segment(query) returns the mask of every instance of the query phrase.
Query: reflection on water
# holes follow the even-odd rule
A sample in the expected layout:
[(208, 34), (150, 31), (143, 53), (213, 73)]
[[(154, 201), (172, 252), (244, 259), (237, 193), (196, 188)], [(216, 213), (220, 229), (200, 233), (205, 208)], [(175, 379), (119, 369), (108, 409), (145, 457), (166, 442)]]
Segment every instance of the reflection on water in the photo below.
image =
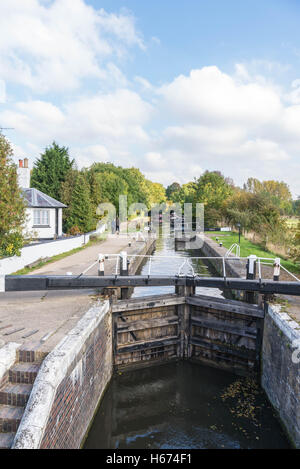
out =
[(129, 372), (115, 376), (105, 395), (86, 442), (85, 448), (127, 449), (156, 448), (166, 449), (263, 448), (289, 448), (288, 443), (262, 391), (255, 384), (251, 390), (245, 384), (247, 380), (223, 371), (188, 362), (172, 363)]

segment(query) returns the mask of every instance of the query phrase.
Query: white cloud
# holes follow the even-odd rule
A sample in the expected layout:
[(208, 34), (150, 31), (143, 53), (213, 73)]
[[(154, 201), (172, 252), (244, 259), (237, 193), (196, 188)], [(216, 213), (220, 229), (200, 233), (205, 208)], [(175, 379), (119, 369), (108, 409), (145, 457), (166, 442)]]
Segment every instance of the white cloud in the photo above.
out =
[[(177, 176), (174, 180), (182, 181), (182, 174), (186, 182), (189, 176), (198, 178), (200, 169), (219, 170), (231, 177), (240, 185), (250, 176), (265, 179), (278, 178), (290, 183), (294, 194), (300, 192), (299, 183), (296, 179), (294, 172), (297, 165), (300, 141), (300, 107), (294, 95), (295, 105), (287, 104), (286, 93), (283, 93), (280, 87), (266, 79), (252, 75), (244, 64), (238, 64), (235, 70), (235, 74), (231, 76), (222, 72), (216, 67), (205, 67), (199, 70), (192, 70), (188, 76), (181, 75), (162, 87), (157, 91), (159, 98), (158, 106), (166, 126), (154, 141), (151, 151), (158, 153), (160, 168), (164, 169), (168, 161), (171, 167), (170, 171)], [(292, 91), (298, 91), (299, 81), (293, 83)], [(167, 177), (163, 173), (162, 180)]]
[(94, 162), (111, 162), (112, 159), (107, 148), (103, 145), (91, 145), (81, 148), (72, 148), (72, 154), (73, 158), (80, 163), (80, 168), (84, 167), (88, 167)]
[[(88, 166), (95, 161), (109, 161), (126, 166), (138, 166), (150, 178), (168, 185), (175, 180), (184, 183), (197, 177), (206, 169), (220, 170), (241, 185), (250, 176), (262, 179), (280, 178), (289, 183), (295, 195), (299, 192), (298, 188), (300, 131), (300, 105), (287, 105), (286, 94), (282, 94), (271, 85), (254, 82), (244, 83), (236, 75), (232, 76), (223, 73), (215, 67), (206, 67), (192, 72), (189, 76), (181, 76), (157, 90), (142, 79), (134, 79), (148, 88), (152, 104), (147, 103), (136, 91), (123, 88), (111, 92), (80, 96), (57, 107), (49, 101), (36, 100), (17, 102), (0, 112), (0, 121), (16, 129), (26, 142), (25, 151), (35, 153), (35, 148), (40, 147), (40, 151), (53, 140), (70, 147), (71, 153), (77, 160), (79, 167)], [(247, 76), (247, 70), (240, 69), (239, 75)], [(291, 90), (296, 90), (299, 82), (294, 82)]]
[(128, 47), (144, 47), (142, 39), (136, 30), (134, 18), (130, 15), (122, 13), (118, 15), (106, 13), (103, 9), (97, 11), (82, 0), (56, 0), (49, 2), (44, 2), (37, 0), (11, 0), (0, 4), (0, 66), (2, 77), (13, 83), (17, 83), (30, 88), (36, 92), (45, 93), (49, 91), (61, 91), (75, 89), (79, 87), (82, 80), (86, 78), (105, 79), (112, 71), (112, 64), (109, 65), (107, 74), (106, 61), (115, 57), (123, 57), (127, 52)]
[(75, 140), (85, 141), (99, 139), (105, 142), (114, 145), (121, 143), (125, 141), (128, 143), (134, 141), (146, 142), (148, 138), (143, 126), (149, 120), (152, 108), (149, 104), (142, 100), (140, 96), (132, 91), (124, 89), (119, 89), (115, 93), (107, 94), (100, 94), (92, 97), (82, 98), (65, 106), (65, 111), (67, 118), (67, 122), (65, 130), (70, 135), (73, 133)]
[(139, 97), (134, 91), (122, 89), (110, 94), (99, 94), (92, 97), (82, 97), (65, 105), (61, 108), (45, 101), (30, 101), (17, 103), (9, 109), (0, 112), (0, 118), (10, 125), (14, 124), (18, 133), (40, 142), (47, 141), (53, 137), (62, 138), (75, 143), (85, 143), (100, 140), (113, 143), (121, 142), (139, 141), (144, 142), (148, 140), (148, 136), (143, 127), (149, 119), (153, 108)]
[(292, 91), (289, 92), (291, 93), (287, 93), (285, 97), (288, 102), (295, 105), (300, 104), (300, 79), (296, 79), (298, 80), (294, 80), (291, 85)]
[(23, 135), (25, 139), (30, 139), (31, 142), (40, 143), (44, 141), (47, 135), (47, 141), (53, 139), (59, 129), (64, 127), (65, 122), (65, 118), (61, 110), (51, 103), (42, 101), (28, 101), (16, 103), (12, 108), (0, 112), (0, 120), (2, 120), (10, 127), (14, 128), (19, 136)]
[(277, 162), (285, 164), (285, 161), (290, 159), (290, 157), (286, 151), (277, 143), (272, 141), (260, 139), (253, 140), (249, 140), (245, 142), (239, 147), (235, 151), (239, 157), (246, 159), (250, 159), (255, 158), (255, 161), (268, 162)]
[(123, 15), (109, 14), (104, 11), (102, 8), (98, 13), (98, 17), (97, 22), (99, 24), (103, 31), (114, 35), (131, 47), (133, 45), (138, 45), (142, 49), (146, 49), (142, 39), (141, 35), (136, 31), (135, 24), (135, 18), (126, 11)]
[(13, 150), (15, 158), (17, 159), (20, 158), (25, 158), (27, 155), (23, 148), (19, 146), (14, 144), (15, 143), (11, 143), (11, 146)]
[(154, 88), (149, 81), (142, 77), (138, 76), (135, 77), (135, 82), (139, 84), (142, 88), (143, 90), (148, 91), (154, 91)]
[(189, 76), (180, 76), (171, 83), (160, 88), (158, 92), (162, 97), (166, 107), (178, 121), (191, 121), (199, 124), (222, 125), (226, 122), (243, 124), (254, 128), (264, 124), (270, 120), (279, 117), (282, 108), (279, 96), (271, 89), (256, 83), (240, 84), (227, 74), (221, 72), (218, 68), (214, 67), (205, 67), (200, 70), (192, 70)]
[[(69, 147), (72, 157), (76, 159), (79, 167), (88, 166), (95, 161), (111, 161), (124, 166), (140, 165), (139, 157), (146, 150), (150, 140), (145, 128), (153, 112), (152, 106), (146, 102), (135, 92), (125, 89), (120, 89), (112, 93), (95, 95), (91, 97), (81, 97), (61, 107), (56, 106), (49, 102), (37, 100), (16, 103), (0, 113), (0, 122), (5, 122), (7, 126), (14, 127), (19, 138), (25, 142), (23, 150), (28, 156), (32, 155), (31, 162), (54, 140), (61, 144)], [(136, 150), (138, 146), (142, 149)]]
[[(300, 80), (294, 80), (290, 89), (283, 90), (273, 79), (285, 72), (288, 66), (266, 61), (255, 61), (237, 64), (232, 74), (224, 73), (216, 65), (193, 70), (187, 75), (181, 75), (157, 89), (145, 76), (135, 76), (132, 83), (124, 73), (123, 63), (132, 48), (145, 49), (143, 38), (137, 30), (134, 17), (124, 9), (118, 14), (95, 9), (83, 0), (11, 0), (0, 2), (0, 125), (15, 128), (16, 156), (31, 156), (33, 160), (54, 140), (70, 148), (71, 155), (76, 158), (79, 167), (91, 165), (94, 161), (109, 161), (126, 166), (138, 166), (151, 179), (167, 184), (177, 180), (184, 183), (197, 177), (206, 169), (218, 169), (241, 185), (249, 177), (285, 179), (290, 184), (294, 194), (298, 192), (300, 133)], [(160, 44), (158, 39), (153, 37), (149, 43)]]

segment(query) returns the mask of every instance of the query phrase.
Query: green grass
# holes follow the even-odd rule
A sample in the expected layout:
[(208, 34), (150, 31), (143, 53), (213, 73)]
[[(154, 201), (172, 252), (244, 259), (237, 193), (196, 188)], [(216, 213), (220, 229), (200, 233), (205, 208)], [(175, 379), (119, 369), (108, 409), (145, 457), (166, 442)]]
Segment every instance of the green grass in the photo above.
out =
[[(296, 264), (289, 260), (282, 259), (282, 257), (272, 252), (266, 250), (261, 246), (250, 241), (246, 239), (241, 235), (241, 241), (240, 245), (241, 257), (247, 257), (250, 255), (255, 255), (258, 257), (268, 258), (281, 257), (281, 262), (284, 267), (290, 271), (294, 273), (300, 273), (300, 266)], [(228, 249), (235, 243), (239, 243), (239, 237), (238, 233), (234, 232), (207, 232), (206, 234), (212, 235), (212, 239), (216, 241), (216, 237), (222, 242), (224, 247)]]
[(88, 242), (87, 244), (83, 246), (52, 257), (46, 260), (42, 260), (32, 267), (26, 267), (18, 271), (11, 275), (26, 275), (36, 270), (41, 268), (46, 265), (60, 260), (70, 256), (87, 248), (96, 244), (99, 244), (106, 240), (107, 235), (100, 235), (97, 239), (93, 239)]
[(299, 223), (299, 219), (295, 217), (290, 217), (292, 218), (287, 218), (286, 217), (285, 222), (288, 227), (288, 228), (293, 229), (297, 229)]

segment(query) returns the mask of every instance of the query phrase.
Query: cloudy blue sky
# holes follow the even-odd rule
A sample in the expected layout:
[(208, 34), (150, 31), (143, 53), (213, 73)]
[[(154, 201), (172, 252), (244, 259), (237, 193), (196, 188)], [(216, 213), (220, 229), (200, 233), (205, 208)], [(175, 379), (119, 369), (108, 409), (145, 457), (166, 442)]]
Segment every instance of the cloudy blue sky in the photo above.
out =
[(294, 196), (300, 195), (300, 0), (150, 0), (0, 0), (0, 126), (15, 128), (4, 132), (14, 145), (15, 158), (28, 156), (32, 164), (46, 146), (55, 140), (62, 145), (68, 146), (79, 167), (87, 166), (96, 161), (109, 161), (126, 166), (137, 166), (150, 178), (166, 185), (174, 181), (188, 182), (205, 170), (220, 170), (241, 186), (248, 177), (285, 180), (290, 186)]

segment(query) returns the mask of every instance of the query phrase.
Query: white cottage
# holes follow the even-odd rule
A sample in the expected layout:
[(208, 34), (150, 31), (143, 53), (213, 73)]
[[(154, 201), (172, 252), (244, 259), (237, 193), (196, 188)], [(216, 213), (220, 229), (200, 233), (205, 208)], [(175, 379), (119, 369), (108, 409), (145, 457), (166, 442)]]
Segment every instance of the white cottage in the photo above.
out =
[(28, 159), (26, 158), (23, 160), (19, 160), (18, 175), (19, 184), (23, 191), (27, 203), (26, 214), (26, 223), (25, 232), (39, 239), (54, 239), (62, 236), (62, 210), (67, 206), (40, 191), (34, 188), (30, 188), (30, 170), (28, 166)]

